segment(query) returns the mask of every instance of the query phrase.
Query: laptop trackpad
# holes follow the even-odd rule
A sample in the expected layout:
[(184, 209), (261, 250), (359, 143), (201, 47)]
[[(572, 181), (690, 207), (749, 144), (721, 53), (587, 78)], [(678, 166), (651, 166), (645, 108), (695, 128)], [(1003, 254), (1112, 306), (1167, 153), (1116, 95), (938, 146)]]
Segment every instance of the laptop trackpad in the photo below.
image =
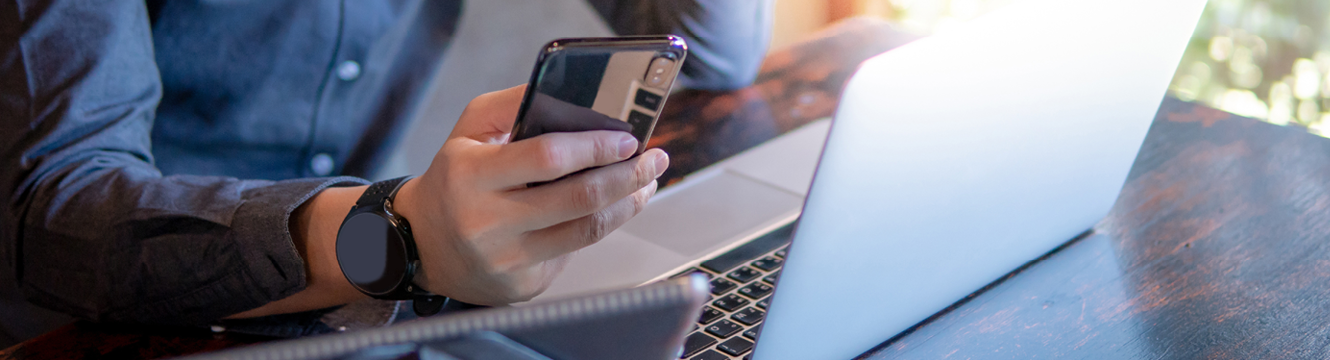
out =
[(652, 202), (646, 209), (623, 226), (622, 230), (658, 245), (686, 256), (698, 255), (724, 242), (774, 224), (795, 214), (801, 209), (803, 198), (780, 189), (733, 173), (723, 171), (718, 174)]

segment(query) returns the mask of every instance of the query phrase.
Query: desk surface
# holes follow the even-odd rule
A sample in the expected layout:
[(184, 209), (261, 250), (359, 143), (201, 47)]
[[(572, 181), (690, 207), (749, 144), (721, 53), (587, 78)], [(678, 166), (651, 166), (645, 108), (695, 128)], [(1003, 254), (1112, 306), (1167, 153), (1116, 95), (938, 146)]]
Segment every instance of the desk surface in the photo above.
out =
[(1070, 244), (905, 335), (881, 346), (864, 359), (924, 358), (1024, 358), (1058, 356), (1118, 358), (1326, 358), (1330, 352), (1330, 220), (1330, 142), (1295, 127), (1279, 127), (1173, 99), (1165, 99), (1115, 207), (1090, 236)]
[[(1021, 358), (1055, 356), (1130, 358), (1182, 358), (1323, 357), (1330, 342), (1330, 280), (1330, 244), (1325, 244), (1330, 235), (1330, 142), (1297, 129), (1273, 126), (1169, 98), (1164, 103), (1113, 213), (1089, 236), (1068, 244), (861, 357), (869, 359), (912, 358)], [(861, 60), (911, 40), (877, 22), (859, 20), (842, 24), (806, 42), (770, 55), (755, 86), (732, 92), (684, 92), (671, 96), (651, 144), (672, 153), (672, 165), (662, 182), (669, 185), (687, 174), (813, 120), (832, 115), (843, 84)], [(78, 323), (0, 352), (0, 359), (118, 357), (155, 358), (215, 350), (264, 340), (169, 329), (131, 329)]]

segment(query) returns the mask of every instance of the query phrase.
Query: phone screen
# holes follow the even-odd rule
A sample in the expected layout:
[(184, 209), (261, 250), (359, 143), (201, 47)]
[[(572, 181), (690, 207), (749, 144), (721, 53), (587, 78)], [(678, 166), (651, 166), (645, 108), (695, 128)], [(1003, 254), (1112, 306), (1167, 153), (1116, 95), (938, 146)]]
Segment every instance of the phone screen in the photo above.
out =
[(639, 141), (638, 153), (642, 152), (677, 75), (687, 49), (680, 38), (671, 36), (650, 38), (572, 39), (557, 40), (549, 45), (538, 61), (513, 132), (513, 142), (550, 132), (569, 132), (599, 130), (630, 131)]

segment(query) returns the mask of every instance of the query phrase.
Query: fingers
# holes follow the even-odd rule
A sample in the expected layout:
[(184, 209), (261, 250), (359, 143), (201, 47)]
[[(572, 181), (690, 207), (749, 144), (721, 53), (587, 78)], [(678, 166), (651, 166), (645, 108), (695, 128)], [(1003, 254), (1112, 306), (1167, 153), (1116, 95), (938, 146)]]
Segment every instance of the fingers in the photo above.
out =
[(648, 201), (657, 191), (657, 183), (653, 180), (646, 186), (601, 210), (586, 216), (533, 232), (524, 241), (524, 247), (535, 262), (554, 259), (598, 242), (610, 233), (618, 228), (644, 209)]
[(514, 199), (530, 207), (525, 210), (527, 223), (522, 225), (529, 229), (538, 229), (552, 226), (593, 214), (651, 184), (668, 166), (668, 156), (660, 149), (651, 149), (636, 158), (630, 160), (581, 173), (549, 184), (522, 190), (513, 194)]
[(511, 130), (516, 119), (522, 99), (525, 93), (526, 84), (514, 87), (484, 94), (475, 98), (467, 105), (455, 126), (449, 138), (465, 137), (484, 142), (492, 142), (491, 140), (504, 136)]
[(572, 133), (550, 133), (504, 145), (495, 154), (497, 166), (492, 167), (493, 171), (485, 176), (488, 183), (504, 188), (523, 186), (528, 183), (550, 181), (587, 168), (612, 164), (630, 158), (638, 148), (638, 141), (630, 133), (615, 131), (588, 131)]

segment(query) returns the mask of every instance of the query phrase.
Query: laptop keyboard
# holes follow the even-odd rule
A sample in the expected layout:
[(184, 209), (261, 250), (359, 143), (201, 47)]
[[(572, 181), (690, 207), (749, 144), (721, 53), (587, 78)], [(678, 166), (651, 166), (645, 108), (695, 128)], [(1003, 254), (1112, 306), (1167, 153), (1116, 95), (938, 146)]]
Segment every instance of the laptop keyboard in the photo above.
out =
[(749, 359), (759, 332), (787, 251), (788, 235), (791, 227), (787, 226), (717, 258), (706, 262), (674, 277), (695, 273), (705, 274), (711, 281), (711, 298), (686, 340), (679, 359), (705, 360)]

